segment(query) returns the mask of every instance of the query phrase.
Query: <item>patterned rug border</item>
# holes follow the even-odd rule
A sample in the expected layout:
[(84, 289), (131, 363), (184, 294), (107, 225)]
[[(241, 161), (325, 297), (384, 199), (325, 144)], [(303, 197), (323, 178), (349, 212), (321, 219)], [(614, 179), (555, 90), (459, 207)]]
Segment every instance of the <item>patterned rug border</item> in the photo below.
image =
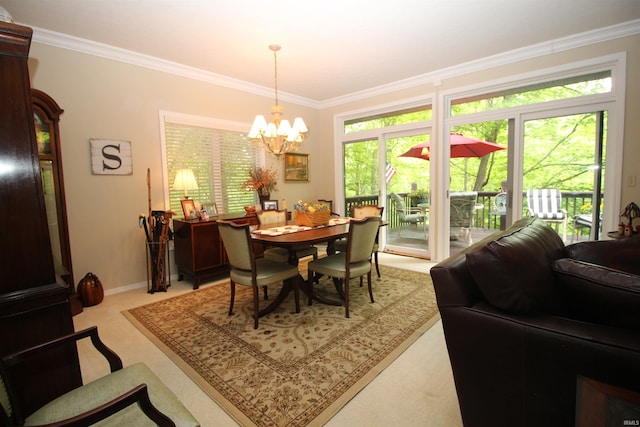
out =
[[(122, 311), (123, 315), (148, 339), (157, 347), (193, 381), (231, 417), (242, 426), (255, 426), (256, 424), (226, 397), (208, 382), (202, 375), (137, 319), (130, 311), (157, 304), (158, 301)], [(433, 316), (408, 335), (392, 350), (359, 379), (345, 390), (319, 414), (307, 425), (323, 425), (328, 421), (354, 397), (372, 381), (437, 322), (441, 317), (437, 310)], [(193, 292), (201, 292), (216, 286), (223, 286), (228, 285), (228, 279), (221, 279)], [(385, 269), (396, 270), (402, 272), (409, 271), (394, 267), (386, 266), (380, 266)], [(168, 298), (162, 301), (168, 301), (184, 297), (187, 293)], [(431, 282), (430, 274), (426, 273), (411, 271), (418, 275), (423, 275)]]

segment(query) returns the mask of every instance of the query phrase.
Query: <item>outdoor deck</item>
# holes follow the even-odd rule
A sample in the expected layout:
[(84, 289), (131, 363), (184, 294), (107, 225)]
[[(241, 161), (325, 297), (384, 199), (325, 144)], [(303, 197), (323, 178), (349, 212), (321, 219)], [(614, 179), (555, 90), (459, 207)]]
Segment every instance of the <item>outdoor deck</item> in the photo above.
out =
[[(398, 215), (395, 211), (394, 204), (388, 201), (385, 210), (385, 216), (388, 222), (386, 229), (387, 237), (387, 244), (418, 249), (427, 249), (427, 236), (422, 226), (399, 224)], [(495, 210), (493, 209), (495, 197), (499, 192), (479, 192), (477, 203), (480, 208), (474, 211), (474, 222), (477, 226), (471, 229), (471, 236), (472, 242), (476, 242), (500, 230), (500, 215), (496, 215)], [(562, 192), (563, 208), (568, 211), (567, 232), (566, 230), (567, 239), (566, 244), (589, 239), (587, 228), (578, 231), (577, 238), (574, 231), (572, 217), (584, 213), (580, 208), (590, 203), (593, 194), (589, 192)], [(364, 197), (350, 198), (346, 200), (347, 212), (351, 205), (362, 204), (378, 204), (378, 197)], [(453, 239), (450, 242), (450, 254), (456, 253), (467, 247), (466, 241)], [(411, 206), (411, 201), (408, 194), (399, 194), (404, 198), (406, 206)], [(527, 214), (526, 206), (522, 216)]]
[[(425, 232), (420, 228), (404, 228), (400, 234), (397, 229), (389, 232), (387, 236), (387, 243), (390, 244), (415, 249), (427, 249), (427, 241), (425, 238)], [(477, 242), (499, 231), (495, 229), (479, 228), (471, 228), (471, 238), (473, 243)], [(450, 239), (450, 255), (457, 253), (468, 247), (465, 241), (458, 239)], [(566, 244), (589, 240), (589, 235), (578, 235), (578, 237), (572, 236), (568, 231)]]

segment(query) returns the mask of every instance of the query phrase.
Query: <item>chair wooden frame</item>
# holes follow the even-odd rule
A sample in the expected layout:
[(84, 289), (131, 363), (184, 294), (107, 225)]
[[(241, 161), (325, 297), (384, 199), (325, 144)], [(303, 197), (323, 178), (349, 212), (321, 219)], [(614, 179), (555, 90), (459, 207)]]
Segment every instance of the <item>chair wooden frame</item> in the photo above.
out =
[[(103, 355), (108, 362), (112, 373), (123, 369), (123, 365), (119, 356), (101, 341), (98, 334), (97, 327), (91, 327), (84, 330), (55, 339), (20, 351), (3, 357), (0, 365), (2, 378), (0, 385), (4, 384), (11, 406), (10, 413), (6, 413), (3, 407), (0, 407), (0, 422), (3, 418), (8, 425), (23, 425), (28, 415), (23, 409), (25, 399), (30, 399), (28, 391), (21, 393), (19, 386), (14, 380), (12, 372), (18, 372), (22, 369), (30, 369), (29, 366), (50, 352), (73, 345), (80, 339), (89, 338), (97, 351)], [(64, 426), (69, 425), (78, 426), (91, 425), (107, 418), (137, 403), (147, 417), (161, 427), (175, 426), (174, 422), (151, 403), (149, 396), (147, 385), (142, 383), (129, 391), (108, 402), (93, 409), (76, 415), (71, 418), (47, 425), (52, 426)], [(52, 400), (60, 396), (50, 396)], [(76, 386), (81, 387), (82, 383)]]

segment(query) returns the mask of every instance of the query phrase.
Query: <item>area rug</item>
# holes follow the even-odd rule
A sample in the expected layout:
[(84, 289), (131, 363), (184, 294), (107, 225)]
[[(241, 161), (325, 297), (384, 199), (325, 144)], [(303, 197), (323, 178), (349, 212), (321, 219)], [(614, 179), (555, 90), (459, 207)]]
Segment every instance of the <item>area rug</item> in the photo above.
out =
[[(375, 304), (370, 302), (366, 285), (351, 284), (350, 319), (345, 318), (344, 307), (315, 303), (310, 307), (301, 292), (301, 313), (296, 313), (292, 294), (276, 311), (260, 318), (258, 330), (253, 329), (251, 289), (237, 285), (235, 313), (228, 317), (229, 291), (228, 280), (205, 286), (200, 290), (126, 311), (125, 316), (180, 367), (240, 425), (273, 426), (297, 426), (322, 425), (383, 370), (439, 319), (432, 283), (429, 275), (380, 265), (382, 278), (373, 277)], [(335, 289), (329, 279), (323, 279), (314, 289), (335, 295)], [(268, 288), (270, 296), (276, 296), (279, 287)]]

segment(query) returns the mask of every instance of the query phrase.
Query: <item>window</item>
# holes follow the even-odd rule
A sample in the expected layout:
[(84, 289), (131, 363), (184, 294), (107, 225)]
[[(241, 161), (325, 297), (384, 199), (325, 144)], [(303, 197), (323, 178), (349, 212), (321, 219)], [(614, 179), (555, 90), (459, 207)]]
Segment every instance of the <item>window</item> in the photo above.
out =
[(190, 120), (163, 116), (163, 125), (162, 129), (166, 167), (165, 182), (170, 202), (170, 209), (176, 212), (182, 212), (180, 200), (184, 198), (184, 191), (173, 189), (173, 182), (178, 169), (189, 168), (193, 170), (198, 186), (198, 190), (189, 190), (188, 194), (196, 203), (198, 207), (201, 203), (216, 202), (219, 212), (242, 212), (245, 205), (255, 205), (255, 193), (246, 193), (241, 184), (248, 178), (245, 171), (257, 165), (261, 160), (256, 149), (252, 148), (244, 133), (233, 130), (223, 129), (224, 125), (217, 123), (200, 120)]
[(474, 97), (452, 100), (451, 115), (455, 116), (512, 107), (528, 105), (532, 104), (595, 94), (610, 93), (612, 86), (611, 70), (544, 82), (502, 91), (495, 93), (489, 93)]
[(378, 114), (366, 117), (360, 117), (356, 119), (348, 120), (344, 122), (344, 133), (346, 134), (371, 129), (380, 129), (391, 126), (401, 124), (415, 123), (427, 121), (432, 119), (432, 114), (431, 105), (425, 105), (407, 109)]

